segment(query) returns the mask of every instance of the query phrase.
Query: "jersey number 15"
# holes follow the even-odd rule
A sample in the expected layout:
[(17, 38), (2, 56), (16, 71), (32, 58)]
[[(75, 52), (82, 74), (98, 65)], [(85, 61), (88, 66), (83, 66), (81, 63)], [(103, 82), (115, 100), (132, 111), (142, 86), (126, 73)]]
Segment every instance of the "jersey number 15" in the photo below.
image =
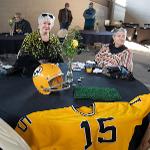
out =
[[(99, 143), (106, 142), (115, 142), (116, 140), (116, 130), (115, 126), (109, 126), (105, 127), (104, 124), (106, 121), (113, 120), (113, 118), (111, 117), (107, 118), (101, 118), (97, 119), (99, 126), (99, 132), (102, 133), (110, 132), (110, 130), (112, 134), (110, 139), (105, 139), (102, 137), (98, 137), (98, 141)], [(85, 150), (92, 145), (91, 136), (90, 126), (88, 122), (89, 121), (82, 121), (81, 126), (82, 129), (83, 127), (85, 131), (86, 141), (87, 144), (85, 146)]]

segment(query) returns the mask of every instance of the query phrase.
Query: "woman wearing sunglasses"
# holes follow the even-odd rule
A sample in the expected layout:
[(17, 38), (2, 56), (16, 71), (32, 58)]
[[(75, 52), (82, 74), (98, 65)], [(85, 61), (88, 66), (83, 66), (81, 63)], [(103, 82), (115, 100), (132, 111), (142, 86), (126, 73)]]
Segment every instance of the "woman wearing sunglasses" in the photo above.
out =
[(63, 60), (61, 48), (60, 43), (58, 39), (55, 35), (51, 33), (51, 29), (53, 28), (54, 24), (55, 17), (52, 14), (48, 13), (42, 13), (38, 18), (38, 30), (27, 35), (23, 42), (23, 43), (19, 52), (17, 60), (14, 66), (14, 70), (12, 71), (20, 70), (24, 72), (22, 73), (32, 74), (32, 73), (34, 70), (39, 64), (48, 62), (55, 63), (63, 62)]

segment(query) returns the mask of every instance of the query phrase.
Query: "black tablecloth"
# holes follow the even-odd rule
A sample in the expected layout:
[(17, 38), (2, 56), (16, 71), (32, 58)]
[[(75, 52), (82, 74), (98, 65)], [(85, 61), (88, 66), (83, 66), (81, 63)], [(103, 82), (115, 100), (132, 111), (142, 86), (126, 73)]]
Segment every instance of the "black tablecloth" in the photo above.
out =
[(105, 27), (106, 31), (111, 31), (116, 27), (112, 25), (107, 26), (106, 24)]
[[(68, 90), (63, 91), (54, 93), (52, 93), (49, 95), (41, 95), (36, 89), (33, 84), (32, 79), (28, 77), (16, 76), (10, 76), (8, 77), (1, 77), (0, 80), (0, 111), (6, 113), (1, 113), (0, 117), (4, 118), (10, 125), (15, 126), (18, 120), (22, 115), (30, 113), (35, 111), (49, 109), (62, 107), (71, 105), (74, 103), (73, 94), (73, 87)], [(81, 83), (80, 82), (80, 86), (99, 87), (103, 87), (116, 88), (120, 94), (122, 98), (122, 101), (129, 101), (135, 97), (137, 96), (145, 93), (149, 93), (149, 91), (143, 84), (136, 80), (134, 81), (119, 80), (111, 79), (107, 78), (102, 75), (88, 74), (83, 71), (81, 72), (74, 72), (74, 84), (78, 84), (77, 80), (79, 77), (83, 77), (83, 79)], [(62, 64), (60, 65), (64, 73), (66, 72), (66, 65)], [(82, 101), (83, 104), (87, 103), (86, 101)]]
[[(73, 87), (72, 87), (68, 90), (56, 92), (49, 95), (42, 95), (38, 92), (34, 86), (31, 78), (22, 76), (11, 76), (7, 77), (1, 77), (0, 80), (0, 117), (2, 118), (9, 124), (14, 128), (16, 125), (18, 121), (22, 116), (35, 111), (44, 110), (55, 108), (61, 108), (67, 106), (71, 106), (71, 105), (76, 103), (76, 102), (73, 98)], [(73, 72), (74, 74), (74, 82), (75, 84), (79, 84), (80, 86), (97, 87), (103, 87), (116, 88), (120, 94), (122, 98), (122, 101), (129, 101), (134, 98), (134, 97), (142, 94), (149, 93), (149, 90), (140, 82), (136, 80), (134, 81), (119, 80), (111, 79), (107, 78), (102, 75), (88, 74), (83, 71), (81, 72)], [(144, 121), (143, 125), (137, 128), (130, 145), (130, 150), (134, 150), (134, 146), (135, 148), (139, 143), (144, 132), (147, 126), (148, 122), (147, 117)], [(66, 67), (68, 67), (64, 64), (59, 64), (62, 69), (65, 74), (66, 72)], [(89, 103), (91, 101), (82, 101), (84, 100), (80, 101), (80, 105), (85, 105)], [(83, 81), (79, 83), (76, 80), (81, 77), (83, 77)]]
[(15, 35), (11, 36), (8, 34), (0, 34), (0, 54), (9, 53), (13, 54), (17, 54), (20, 48), (25, 37), (25, 35)]
[(110, 42), (112, 38), (112, 32), (108, 32), (106, 31), (102, 32), (90, 31), (86, 30), (82, 30), (80, 31), (82, 38), (83, 36), (83, 43), (86, 44), (90, 44), (92, 45), (96, 42), (106, 43), (104, 44), (109, 43), (110, 43)]

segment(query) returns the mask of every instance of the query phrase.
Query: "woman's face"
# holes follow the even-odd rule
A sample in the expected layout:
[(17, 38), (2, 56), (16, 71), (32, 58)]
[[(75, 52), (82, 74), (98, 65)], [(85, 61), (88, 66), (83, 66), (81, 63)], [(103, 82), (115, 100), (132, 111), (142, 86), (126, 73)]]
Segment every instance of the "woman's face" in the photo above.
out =
[(39, 23), (39, 27), (40, 33), (46, 34), (50, 32), (52, 28), (52, 25), (50, 21), (48, 20), (44, 20)]
[(114, 35), (113, 36), (114, 43), (116, 47), (120, 47), (120, 46), (124, 45), (126, 38), (126, 33), (124, 32), (118, 32)]

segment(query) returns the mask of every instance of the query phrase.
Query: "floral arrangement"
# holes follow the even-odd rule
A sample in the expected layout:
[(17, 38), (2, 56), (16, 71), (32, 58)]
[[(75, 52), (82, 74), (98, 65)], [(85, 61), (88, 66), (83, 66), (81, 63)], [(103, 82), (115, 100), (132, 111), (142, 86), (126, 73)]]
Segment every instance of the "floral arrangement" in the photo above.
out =
[(13, 27), (15, 22), (15, 18), (13, 17), (11, 18), (9, 18), (8, 23), (11, 28)]
[(78, 47), (79, 45), (79, 41), (81, 37), (80, 36), (79, 30), (75, 29), (71, 29), (70, 31), (69, 29), (67, 36), (66, 36), (62, 45), (63, 53), (65, 57), (72, 59), (78, 54), (78, 49), (79, 51)]

